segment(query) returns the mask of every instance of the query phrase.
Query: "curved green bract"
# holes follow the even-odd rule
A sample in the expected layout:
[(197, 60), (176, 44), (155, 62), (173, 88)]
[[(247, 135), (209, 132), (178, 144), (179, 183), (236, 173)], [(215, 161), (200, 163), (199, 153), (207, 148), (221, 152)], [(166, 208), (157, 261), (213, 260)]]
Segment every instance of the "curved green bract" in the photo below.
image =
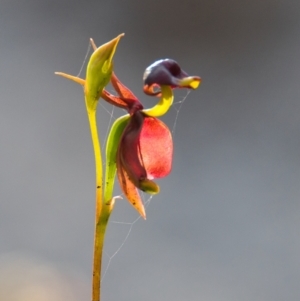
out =
[(149, 116), (154, 117), (158, 117), (163, 115), (168, 111), (171, 106), (173, 102), (174, 96), (172, 89), (170, 86), (162, 85), (161, 88), (161, 97), (158, 103), (153, 107), (149, 109), (143, 110), (143, 114), (144, 113)]
[(87, 67), (86, 76), (85, 88), (86, 102), (89, 110), (96, 110), (98, 100), (104, 87), (109, 83), (112, 73), (113, 68), (113, 64), (112, 60), (118, 43), (123, 34), (121, 35), (101, 46), (96, 49), (91, 56)]
[(113, 195), (114, 181), (116, 173), (116, 160), (117, 152), (120, 140), (123, 132), (125, 128), (129, 121), (130, 117), (129, 115), (124, 115), (116, 120), (112, 126), (109, 134), (106, 146), (106, 169), (105, 173), (104, 194), (104, 202), (105, 204), (109, 203), (112, 199)]
[[(87, 72), (85, 91), (86, 95), (87, 104), (89, 109), (96, 110), (97, 105), (99, 97), (101, 93), (105, 86), (109, 83), (112, 73), (112, 68), (109, 69), (108, 72), (104, 73), (100, 72), (97, 72), (97, 68), (91, 72)], [(94, 76), (94, 74), (98, 74), (99, 75)]]

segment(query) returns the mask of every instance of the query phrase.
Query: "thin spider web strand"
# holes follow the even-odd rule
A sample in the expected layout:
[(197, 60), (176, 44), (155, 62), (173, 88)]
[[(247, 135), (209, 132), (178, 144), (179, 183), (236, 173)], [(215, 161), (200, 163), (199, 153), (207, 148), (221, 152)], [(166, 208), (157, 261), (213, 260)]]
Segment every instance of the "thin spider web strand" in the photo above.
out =
[(131, 222), (123, 222), (115, 221), (111, 221), (111, 223), (118, 224), (126, 225), (130, 225), (133, 223)]
[[(142, 216), (138, 216), (132, 223), (128, 223), (118, 222), (111, 221), (111, 223), (119, 224), (128, 225), (130, 226), (128, 231), (125, 237), (120, 245), (116, 251), (111, 255), (109, 256), (105, 251), (105, 255), (109, 257), (108, 262), (104, 271), (103, 275), (101, 279), (101, 283), (103, 281), (105, 277), (110, 265), (112, 260), (119, 252), (122, 249), (130, 235), (132, 231), (134, 224), (140, 220)], [(153, 196), (150, 196), (146, 202), (144, 204), (146, 210), (148, 207)]]
[[(173, 104), (172, 108), (175, 110), (176, 110), (176, 114), (174, 122), (172, 129), (172, 131), (171, 131), (173, 135), (175, 135), (175, 131), (178, 119), (179, 113), (181, 109), (183, 104), (187, 98), (191, 91), (189, 90), (187, 90), (187, 94), (183, 98), (182, 100)], [(178, 104), (179, 102), (179, 106), (177, 110), (174, 105)]]
[(76, 76), (76, 77), (80, 77), (81, 74), (86, 62), (91, 48), (91, 44), (89, 42), (88, 44), (88, 48), (82, 64), (79, 72)]

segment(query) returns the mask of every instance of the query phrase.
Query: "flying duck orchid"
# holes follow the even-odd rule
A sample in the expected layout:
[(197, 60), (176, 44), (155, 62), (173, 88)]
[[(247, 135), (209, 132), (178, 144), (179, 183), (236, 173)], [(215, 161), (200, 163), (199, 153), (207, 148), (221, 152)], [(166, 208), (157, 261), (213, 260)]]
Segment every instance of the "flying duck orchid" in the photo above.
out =
[(109, 134), (106, 151), (107, 169), (106, 167), (104, 201), (108, 202), (112, 199), (112, 195), (115, 175), (117, 170), (117, 176), (122, 190), (127, 199), (140, 214), (144, 218), (146, 217), (145, 210), (138, 189), (154, 195), (159, 192), (159, 187), (152, 179), (165, 177), (170, 173), (172, 165), (173, 149), (173, 144), (171, 132), (165, 124), (157, 118), (165, 114), (173, 103), (173, 88), (189, 88), (196, 89), (200, 83), (200, 78), (196, 76), (188, 76), (173, 59), (164, 59), (156, 62), (146, 69), (143, 77), (144, 83), (144, 92), (149, 95), (161, 97), (159, 101), (153, 108), (145, 109), (136, 96), (126, 87), (121, 83), (113, 72), (111, 82), (118, 95), (118, 96), (113, 95), (105, 90), (103, 90), (101, 97), (111, 104), (127, 110), (128, 114), (117, 119), (113, 125)]

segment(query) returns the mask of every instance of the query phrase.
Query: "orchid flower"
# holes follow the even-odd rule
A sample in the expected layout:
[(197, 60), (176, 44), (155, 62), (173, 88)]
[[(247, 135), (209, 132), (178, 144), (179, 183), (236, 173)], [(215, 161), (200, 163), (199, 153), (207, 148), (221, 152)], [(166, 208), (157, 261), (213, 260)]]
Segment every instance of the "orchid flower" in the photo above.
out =
[(113, 72), (111, 82), (119, 96), (113, 95), (103, 89), (101, 97), (111, 104), (127, 110), (128, 114), (117, 119), (113, 125), (108, 137), (106, 152), (106, 159), (107, 165), (105, 179), (104, 198), (104, 202), (108, 202), (112, 199), (112, 195), (115, 175), (117, 170), (117, 176), (122, 190), (127, 199), (140, 214), (144, 218), (146, 218), (145, 210), (138, 189), (151, 194), (159, 193), (160, 188), (152, 179), (165, 177), (170, 173), (172, 165), (173, 149), (173, 144), (171, 132), (165, 124), (157, 118), (165, 114), (173, 103), (173, 88), (190, 88), (195, 89), (199, 86), (201, 79), (196, 76), (190, 76), (180, 68), (178, 64), (174, 60), (168, 59), (157, 61), (146, 69), (144, 75), (144, 90), (147, 95), (160, 96), (160, 99), (154, 107), (149, 109), (144, 109), (137, 97), (126, 87), (121, 83)]
[[(90, 40), (94, 50), (87, 65), (86, 80), (81, 78), (57, 71), (56, 74), (74, 81), (83, 86), (86, 106), (94, 151), (96, 171), (96, 204), (92, 288), (92, 301), (100, 301), (100, 282), (102, 255), (106, 228), (117, 197), (113, 197), (113, 189), (116, 173), (124, 194), (128, 200), (145, 219), (145, 210), (138, 191), (141, 190), (153, 194), (159, 193), (159, 187), (152, 179), (168, 176), (172, 168), (173, 145), (171, 132), (165, 124), (157, 118), (165, 114), (173, 103), (173, 88), (189, 88), (196, 89), (200, 83), (200, 78), (196, 76), (189, 77), (175, 61), (168, 59), (158, 61), (147, 68), (144, 74), (144, 93), (161, 98), (153, 108), (145, 109), (135, 95), (121, 83), (113, 72), (113, 64), (112, 60), (118, 43), (123, 33), (109, 42), (97, 48), (92, 39)], [(97, 105), (100, 97), (112, 104), (126, 110), (129, 113), (117, 119), (110, 130), (106, 147), (106, 163), (105, 180), (103, 182), (101, 149), (97, 131), (96, 114)], [(104, 89), (110, 80), (118, 95), (117, 97)]]

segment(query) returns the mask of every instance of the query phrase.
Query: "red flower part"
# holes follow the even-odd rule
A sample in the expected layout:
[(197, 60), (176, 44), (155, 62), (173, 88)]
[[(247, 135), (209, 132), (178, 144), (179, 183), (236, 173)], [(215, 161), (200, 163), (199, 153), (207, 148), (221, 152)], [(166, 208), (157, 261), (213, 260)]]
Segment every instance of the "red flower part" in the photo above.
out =
[(171, 59), (164, 59), (155, 62), (151, 65), (145, 70), (143, 78), (144, 82), (144, 92), (149, 95), (160, 96), (160, 91), (155, 89), (162, 85), (170, 86), (172, 88), (197, 88), (200, 82), (200, 77), (196, 76), (190, 76), (184, 71), (180, 67), (177, 62)]
[(117, 175), (122, 190), (128, 200), (145, 219), (145, 212), (143, 204), (137, 189), (150, 193), (155, 194), (159, 192), (159, 187), (152, 179), (164, 177), (170, 173), (172, 165), (173, 147), (172, 137), (169, 129), (162, 121), (143, 112), (143, 106), (134, 94), (118, 80), (114, 73), (110, 81), (118, 94), (118, 96), (113, 95), (104, 90), (101, 97), (112, 104), (127, 110), (130, 116), (117, 145), (116, 160)]
[(116, 96), (110, 93), (105, 90), (103, 90), (101, 97), (111, 104), (124, 109), (127, 110), (130, 115), (135, 114), (133, 113), (144, 108), (136, 96), (125, 86), (121, 83), (115, 74), (116, 73), (113, 73), (111, 78), (111, 82), (114, 88), (119, 95), (120, 96)]
[(139, 188), (139, 182), (147, 178), (147, 173), (142, 161), (141, 161), (140, 136), (141, 131), (143, 126), (145, 117), (140, 110), (131, 116), (130, 120), (125, 129), (121, 137), (118, 149), (117, 157), (120, 158), (121, 168), (125, 170), (133, 183)]
[(131, 118), (122, 135), (119, 145), (117, 157), (120, 159), (118, 169), (122, 169), (126, 171), (127, 175), (137, 188), (144, 190), (155, 189), (151, 192), (156, 193), (158, 188), (155, 183), (151, 183), (153, 178), (159, 178), (167, 176), (171, 172), (173, 148), (172, 136), (167, 126), (161, 121), (156, 118), (147, 116), (140, 111), (137, 111)]
[(117, 156), (117, 173), (120, 186), (127, 199), (131, 204), (140, 214), (143, 218), (146, 218), (146, 215), (143, 203), (141, 199), (138, 191), (136, 187), (130, 179), (128, 175), (124, 169), (120, 168), (122, 165), (120, 162), (120, 158), (121, 157)]
[(142, 160), (147, 173), (147, 177), (150, 179), (155, 178), (161, 178), (167, 176), (171, 171), (172, 165), (173, 149), (173, 145), (172, 136), (170, 131), (168, 127), (160, 120), (154, 117), (145, 116), (144, 122), (140, 136), (140, 147), (142, 156)]

